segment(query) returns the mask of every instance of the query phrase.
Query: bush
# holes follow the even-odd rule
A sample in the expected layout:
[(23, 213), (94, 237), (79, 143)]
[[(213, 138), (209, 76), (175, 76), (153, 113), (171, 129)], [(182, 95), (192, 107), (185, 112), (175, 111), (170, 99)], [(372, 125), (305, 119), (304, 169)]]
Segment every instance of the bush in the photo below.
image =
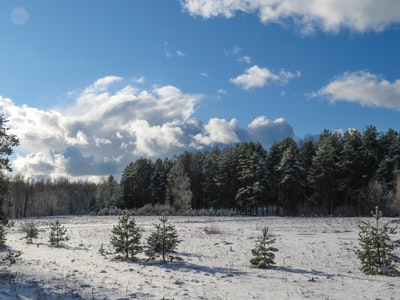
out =
[(169, 205), (167, 204), (160, 204), (156, 203), (155, 205), (147, 204), (142, 207), (138, 209), (137, 208), (136, 214), (141, 215), (149, 216), (154, 215), (161, 215), (165, 214), (166, 215), (170, 215), (175, 213), (174, 209)]

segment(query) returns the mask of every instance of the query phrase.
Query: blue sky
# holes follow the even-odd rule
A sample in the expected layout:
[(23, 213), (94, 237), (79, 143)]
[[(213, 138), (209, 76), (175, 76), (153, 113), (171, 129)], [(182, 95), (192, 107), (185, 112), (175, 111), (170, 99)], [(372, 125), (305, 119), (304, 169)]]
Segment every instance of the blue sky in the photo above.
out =
[(285, 0), (138, 0), (99, 1), (2, 0), (0, 4), (0, 108), (8, 119), (11, 131), (20, 138), (21, 144), (13, 158), (14, 172), (27, 176), (65, 176), (94, 179), (111, 174), (119, 176), (126, 164), (140, 157), (154, 158), (172, 156), (186, 150), (191, 151), (248, 140), (259, 141), (267, 148), (272, 142), (289, 136), (301, 138), (308, 134), (318, 134), (325, 130), (363, 129), (372, 124), (382, 131), (400, 128), (400, 2), (396, 0), (301, 1)]

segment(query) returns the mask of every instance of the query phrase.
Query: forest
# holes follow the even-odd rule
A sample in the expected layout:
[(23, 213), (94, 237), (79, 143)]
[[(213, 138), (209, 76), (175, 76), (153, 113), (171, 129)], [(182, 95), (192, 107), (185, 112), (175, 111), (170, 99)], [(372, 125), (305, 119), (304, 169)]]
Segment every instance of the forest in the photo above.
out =
[(398, 178), (400, 154), (400, 133), (392, 129), (385, 132), (378, 132), (374, 126), (368, 126), (364, 130), (332, 131), (324, 130), (316, 139), (310, 136), (298, 141), (290, 137), (275, 143), (266, 150), (260, 143), (246, 142), (206, 151), (185, 152), (173, 158), (155, 159), (141, 158), (128, 164), (120, 176), (119, 182), (112, 174), (101, 183), (85, 182), (72, 182), (66, 179), (31, 180), (18, 175), (8, 179), (10, 188), (7, 210), (10, 217), (23, 217), (97, 213), (106, 214), (127, 209), (134, 211), (144, 207), (168, 207), (170, 212), (178, 214), (189, 214), (200, 210), (227, 211), (237, 214), (279, 215), (286, 216), (354, 216), (369, 215), (376, 205), (388, 216), (398, 215), (400, 207), (400, 176)]

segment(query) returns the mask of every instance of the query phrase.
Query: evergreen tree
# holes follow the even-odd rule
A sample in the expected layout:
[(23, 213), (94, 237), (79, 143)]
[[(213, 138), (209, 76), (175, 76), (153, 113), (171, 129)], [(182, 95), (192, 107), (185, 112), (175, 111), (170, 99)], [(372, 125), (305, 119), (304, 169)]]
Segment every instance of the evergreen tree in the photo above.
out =
[(235, 196), (235, 200), (237, 205), (246, 210), (250, 208), (255, 208), (263, 202), (265, 192), (266, 180), (267, 182), (266, 152), (260, 143), (242, 143), (236, 147), (239, 153), (238, 170), (238, 177), (240, 186)]
[(284, 210), (286, 214), (294, 215), (297, 213), (297, 209), (302, 200), (303, 190), (303, 169), (299, 160), (297, 144), (293, 141), (287, 148), (283, 153), (281, 161), (278, 169), (281, 176), (279, 187), (280, 193), (280, 203)]
[(218, 203), (213, 204), (215, 207), (230, 208), (236, 207), (235, 198), (237, 192), (240, 185), (239, 183), (238, 168), (238, 154), (232, 146), (227, 146), (222, 152), (220, 156), (217, 160), (217, 168), (215, 168), (217, 172), (215, 181), (217, 189), (216, 195), (213, 196), (217, 198)]
[(0, 248), (5, 247), (6, 235), (6, 230), (5, 226), (7, 223), (7, 218), (6, 214), (5, 209), (8, 204), (9, 184), (8, 180), (4, 175), (4, 171), (11, 171), (10, 161), (8, 157), (13, 153), (13, 148), (19, 145), (19, 140), (15, 135), (6, 133), (9, 128), (7, 128), (3, 125), (9, 121), (5, 119), (3, 114), (0, 114)]
[(121, 253), (126, 261), (129, 257), (133, 260), (135, 259), (135, 255), (141, 252), (142, 248), (140, 245), (141, 234), (139, 232), (140, 228), (138, 227), (134, 218), (130, 218), (129, 214), (126, 210), (123, 215), (119, 219), (119, 223), (113, 227), (112, 231), (113, 235), (111, 239), (111, 244), (115, 249), (117, 253)]
[(32, 244), (34, 238), (38, 238), (38, 230), (34, 222), (27, 222), (29, 223), (25, 223), (22, 228), (23, 232), (26, 234), (25, 238), (28, 244)]
[(157, 259), (155, 258), (161, 255), (162, 263), (166, 263), (166, 257), (171, 261), (177, 258), (171, 254), (176, 253), (176, 248), (180, 241), (178, 237), (177, 231), (173, 225), (167, 224), (168, 220), (167, 216), (163, 215), (160, 219), (161, 224), (154, 224), (155, 229), (150, 235), (147, 239), (148, 249), (148, 255), (150, 259)]
[(312, 178), (311, 182), (313, 190), (313, 200), (315, 205), (319, 207), (319, 209), (324, 209), (325, 213), (333, 216), (336, 206), (341, 205), (342, 198), (340, 197), (341, 167), (340, 155), (342, 146), (340, 133), (336, 132), (332, 133), (326, 129), (320, 136), (317, 146), (316, 152), (313, 158), (311, 172)]
[(251, 266), (258, 268), (272, 268), (275, 263), (274, 258), (275, 260), (275, 252), (279, 252), (277, 248), (270, 246), (277, 240), (268, 234), (268, 228), (264, 227), (262, 230), (262, 236), (257, 239), (255, 248), (252, 249), (251, 252), (254, 257), (250, 260)]
[(55, 247), (59, 247), (61, 244), (61, 242), (66, 241), (68, 240), (67, 231), (64, 226), (61, 225), (58, 219), (55, 222), (50, 224), (50, 234), (49, 241), (51, 246)]
[(95, 208), (97, 211), (104, 208), (116, 207), (120, 203), (118, 203), (121, 197), (121, 192), (119, 183), (115, 179), (111, 174), (105, 181), (100, 184), (98, 184), (95, 193), (95, 199), (96, 203)]
[(379, 221), (383, 214), (376, 206), (375, 212), (371, 212), (376, 221), (375, 227), (368, 221), (363, 221), (359, 226), (360, 230), (359, 234), (359, 238), (361, 249), (357, 250), (356, 254), (361, 263), (361, 271), (366, 274), (374, 275), (379, 274), (389, 274), (394, 271), (393, 262), (394, 255), (393, 254), (394, 246), (389, 236), (390, 233), (394, 233), (395, 228), (389, 228), (389, 223), (385, 223), (381, 228), (379, 225)]
[(5, 246), (6, 240), (6, 227), (1, 221), (0, 223), (0, 249), (3, 249), (6, 245)]
[(150, 189), (151, 183), (151, 177), (153, 170), (153, 164), (151, 160), (143, 158), (141, 158), (130, 164), (124, 169), (121, 179), (121, 188), (123, 207), (128, 209), (135, 208), (139, 208), (147, 204), (151, 203), (151, 193)]

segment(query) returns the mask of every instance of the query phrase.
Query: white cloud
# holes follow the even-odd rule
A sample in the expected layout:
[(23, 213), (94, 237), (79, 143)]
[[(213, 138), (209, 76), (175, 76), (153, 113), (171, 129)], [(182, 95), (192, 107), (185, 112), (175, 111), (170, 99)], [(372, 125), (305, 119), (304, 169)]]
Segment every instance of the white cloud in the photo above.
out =
[(400, 1), (396, 0), (295, 0), (181, 0), (182, 7), (190, 14), (194, 16), (200, 16), (204, 18), (211, 18), (221, 16), (226, 18), (230, 18), (234, 16), (236, 12), (254, 13), (258, 15), (261, 22), (266, 23), (283, 23), (290, 20), (305, 34), (313, 33), (317, 29), (327, 32), (337, 32), (342, 29), (347, 29), (358, 32), (375, 31), (381, 31), (392, 24), (396, 24), (400, 22)]
[(46, 177), (50, 175), (50, 174), (55, 177), (67, 177), (68, 175), (66, 169), (67, 161), (65, 157), (61, 154), (39, 152), (35, 153), (31, 153), (25, 156), (25, 157), (17, 154), (16, 158), (13, 162), (13, 166), (16, 171), (20, 174), (27, 178), (42, 177)]
[(238, 61), (243, 62), (247, 64), (250, 64), (251, 62), (251, 57), (247, 55), (242, 56), (238, 57)]
[[(94, 179), (98, 176), (106, 176), (110, 174), (120, 176), (125, 166), (129, 163), (141, 157), (157, 158), (170, 157), (186, 150), (203, 149), (213, 145), (228, 144), (255, 139), (267, 142), (288, 132), (280, 128), (287, 128), (288, 124), (284, 122), (273, 125), (255, 119), (247, 131), (238, 127), (238, 122), (235, 118), (229, 121), (212, 117), (205, 125), (192, 117), (196, 106), (203, 96), (184, 93), (176, 87), (168, 85), (154, 87), (150, 89), (140, 89), (141, 84), (134, 81), (135, 86), (119, 77), (110, 76), (99, 79), (88, 87), (82, 90), (70, 107), (62, 110), (43, 110), (23, 105), (16, 105), (11, 99), (0, 97), (0, 107), (9, 121), (10, 131), (19, 137), (21, 144), (16, 150), (16, 157), (13, 163), (14, 172), (27, 177), (50, 177), (89, 178)], [(274, 130), (279, 131), (275, 135)]]
[(203, 132), (194, 136), (194, 141), (201, 145), (211, 146), (217, 144), (227, 144), (236, 143), (240, 141), (236, 133), (237, 128), (237, 120), (233, 119), (228, 122), (224, 119), (212, 118), (204, 127)]
[(225, 51), (225, 55), (234, 57), (235, 59), (236, 60), (243, 63), (250, 64), (251, 62), (251, 57), (248, 55), (241, 55), (242, 49), (236, 46), (233, 47), (233, 48), (227, 51)]
[(282, 69), (279, 73), (274, 73), (267, 68), (262, 68), (256, 65), (246, 69), (244, 73), (234, 78), (229, 80), (236, 85), (241, 87), (246, 90), (254, 88), (259, 88), (263, 87), (269, 83), (273, 82), (282, 84), (286, 83), (291, 79), (300, 77), (301, 73), (298, 71), (294, 73), (287, 71)]
[(359, 72), (345, 73), (335, 79), (317, 92), (311, 95), (315, 97), (319, 96), (326, 97), (332, 102), (341, 101), (353, 102), (358, 103), (363, 106), (379, 107), (400, 110), (400, 81), (399, 79), (391, 83), (378, 75), (372, 74), (367, 71), (357, 71)]
[(283, 118), (278, 118), (272, 121), (268, 119), (264, 116), (259, 116), (251, 122), (248, 126), (248, 130), (251, 140), (260, 142), (264, 145), (271, 145), (274, 141), (279, 141), (287, 137), (290, 137), (294, 135), (294, 131), (292, 126)]

